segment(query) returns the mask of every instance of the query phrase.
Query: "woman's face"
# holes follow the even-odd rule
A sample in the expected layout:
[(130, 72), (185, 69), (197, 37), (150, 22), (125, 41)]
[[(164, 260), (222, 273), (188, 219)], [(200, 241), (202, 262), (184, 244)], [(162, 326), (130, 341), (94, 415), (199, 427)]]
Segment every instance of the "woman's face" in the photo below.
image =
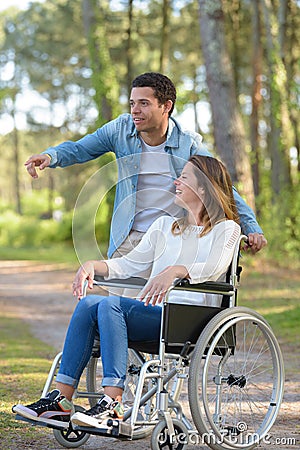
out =
[(203, 196), (204, 194), (203, 188), (199, 187), (197, 178), (194, 172), (194, 168), (193, 163), (187, 162), (182, 171), (181, 175), (174, 181), (176, 194), (175, 203), (185, 209), (193, 209), (197, 207), (202, 207)]

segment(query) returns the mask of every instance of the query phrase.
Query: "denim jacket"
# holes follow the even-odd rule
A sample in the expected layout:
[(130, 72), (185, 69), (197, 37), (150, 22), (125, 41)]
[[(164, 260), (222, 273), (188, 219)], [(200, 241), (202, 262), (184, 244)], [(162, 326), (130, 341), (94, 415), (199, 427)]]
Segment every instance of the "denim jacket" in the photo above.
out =
[[(44, 152), (51, 156), (51, 168), (68, 166), (78, 163), (83, 163), (96, 158), (108, 152), (114, 152), (118, 168), (118, 178), (114, 206), (114, 211), (111, 224), (108, 256), (110, 257), (126, 238), (131, 230), (135, 214), (136, 194), (141, 152), (141, 142), (130, 114), (124, 114), (109, 122), (91, 134), (85, 136), (76, 142), (67, 141), (55, 147), (50, 147)], [(165, 150), (170, 156), (170, 172), (174, 179), (178, 177), (190, 156), (196, 154), (211, 156), (202, 143), (202, 137), (195, 132), (183, 130), (175, 119), (170, 118), (165, 146)], [(244, 201), (234, 188), (234, 195), (239, 214), (242, 231), (245, 235), (255, 232), (262, 233), (252, 210)]]

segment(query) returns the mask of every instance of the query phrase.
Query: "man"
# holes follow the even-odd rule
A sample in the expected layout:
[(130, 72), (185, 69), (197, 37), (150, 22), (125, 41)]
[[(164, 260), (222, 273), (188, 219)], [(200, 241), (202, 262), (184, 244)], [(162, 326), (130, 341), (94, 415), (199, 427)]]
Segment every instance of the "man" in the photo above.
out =
[[(108, 257), (118, 256), (127, 253), (136, 245), (154, 220), (164, 214), (177, 215), (172, 199), (174, 191), (173, 180), (178, 176), (189, 157), (194, 154), (211, 155), (202, 145), (202, 138), (198, 133), (183, 131), (179, 124), (171, 117), (176, 99), (176, 88), (169, 78), (159, 73), (144, 73), (133, 80), (130, 98), (131, 114), (123, 114), (116, 119), (109, 122), (94, 132), (75, 142), (65, 142), (55, 147), (51, 147), (40, 154), (29, 157), (25, 164), (30, 175), (34, 178), (38, 177), (36, 167), (42, 170), (47, 167), (63, 167), (78, 163), (83, 163), (96, 158), (108, 152), (114, 152), (117, 161), (119, 173), (111, 229)], [(249, 246), (254, 254), (265, 246), (267, 242), (253, 212), (234, 189), (234, 194), (240, 218), (242, 232), (248, 236)]]

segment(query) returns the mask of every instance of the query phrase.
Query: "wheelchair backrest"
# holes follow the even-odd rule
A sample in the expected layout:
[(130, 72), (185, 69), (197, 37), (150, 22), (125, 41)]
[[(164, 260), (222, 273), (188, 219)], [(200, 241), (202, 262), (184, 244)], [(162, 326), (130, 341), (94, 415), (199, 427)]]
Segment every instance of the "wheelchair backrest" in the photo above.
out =
[[(169, 353), (180, 353), (185, 345), (189, 342), (191, 351), (192, 350), (198, 338), (205, 327), (214, 316), (224, 309), (236, 305), (237, 288), (240, 278), (241, 267), (239, 265), (240, 246), (242, 241), (245, 240), (245, 236), (241, 236), (239, 241), (236, 246), (231, 264), (228, 269), (225, 282), (208, 282), (196, 284), (191, 284), (186, 280), (180, 280), (174, 287), (169, 290), (164, 303), (161, 333), (161, 339), (165, 345), (165, 351)], [(195, 305), (180, 304), (180, 300), (173, 301), (168, 299), (172, 290), (188, 292), (187, 291), (210, 294), (222, 295), (222, 300), (220, 306)], [(235, 338), (234, 333), (229, 332), (227, 338), (227, 344), (234, 345)], [(222, 348), (221, 341), (219, 347)]]

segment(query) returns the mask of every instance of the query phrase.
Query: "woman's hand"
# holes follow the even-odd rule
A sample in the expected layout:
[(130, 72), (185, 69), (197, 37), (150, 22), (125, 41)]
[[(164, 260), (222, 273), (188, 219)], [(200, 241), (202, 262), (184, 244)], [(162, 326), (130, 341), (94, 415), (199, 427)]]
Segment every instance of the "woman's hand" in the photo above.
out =
[(107, 277), (109, 272), (108, 267), (105, 261), (98, 261), (88, 261), (83, 264), (79, 269), (76, 274), (73, 284), (73, 295), (79, 298), (79, 301), (83, 297), (85, 288), (85, 284), (87, 281), (87, 286), (89, 289), (93, 289), (93, 282), (95, 273), (102, 276)]
[(183, 266), (170, 266), (165, 269), (149, 281), (144, 288), (141, 293), (140, 298), (141, 301), (145, 300), (145, 306), (148, 306), (150, 302), (153, 306), (162, 302), (166, 294), (167, 290), (171, 287), (173, 283), (176, 278), (183, 278), (188, 277), (187, 269)]
[(82, 265), (77, 272), (73, 283), (73, 295), (79, 299), (79, 300), (83, 297), (85, 284), (87, 281), (88, 285), (88, 288), (91, 289), (93, 288), (93, 282), (95, 270), (93, 261), (88, 261)]

